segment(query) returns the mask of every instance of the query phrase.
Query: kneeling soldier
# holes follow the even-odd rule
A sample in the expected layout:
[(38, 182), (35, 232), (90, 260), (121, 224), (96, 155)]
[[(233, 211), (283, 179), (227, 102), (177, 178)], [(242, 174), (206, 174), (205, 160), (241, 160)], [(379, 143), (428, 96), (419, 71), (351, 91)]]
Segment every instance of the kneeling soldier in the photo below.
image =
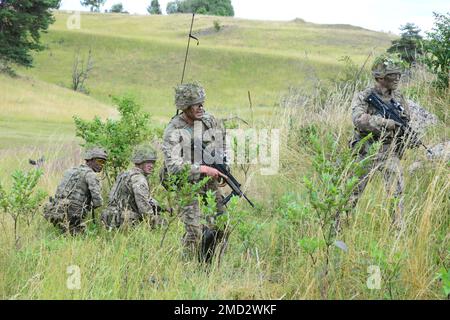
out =
[(96, 147), (86, 150), (84, 158), (86, 163), (68, 170), (65, 173), (62, 181), (57, 188), (54, 198), (50, 198), (50, 202), (45, 205), (44, 210), (44, 217), (64, 232), (68, 232), (75, 234), (84, 231), (86, 225), (83, 221), (91, 210), (101, 207), (103, 202), (101, 194), (101, 186), (96, 174), (102, 171), (105, 162), (107, 158), (107, 154), (105, 150), (99, 147)]
[(110, 192), (108, 206), (102, 214), (102, 222), (109, 228), (119, 227), (123, 225), (133, 225), (145, 219), (148, 219), (152, 227), (159, 225), (161, 220), (158, 214), (158, 204), (150, 195), (149, 186), (146, 177), (153, 171), (154, 165), (157, 159), (156, 152), (150, 148), (138, 148), (134, 153), (132, 160), (135, 165), (135, 167), (120, 174), (117, 179)]

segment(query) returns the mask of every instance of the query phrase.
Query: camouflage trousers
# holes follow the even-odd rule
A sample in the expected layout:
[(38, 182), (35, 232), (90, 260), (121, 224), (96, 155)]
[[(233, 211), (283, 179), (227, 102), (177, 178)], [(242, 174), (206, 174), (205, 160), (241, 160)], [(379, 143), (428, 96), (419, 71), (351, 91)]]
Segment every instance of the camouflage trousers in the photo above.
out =
[[(201, 212), (198, 199), (197, 198), (188, 205), (182, 208), (181, 213), (181, 220), (183, 221), (185, 228), (185, 233), (182, 241), (188, 255), (193, 255), (198, 254), (204, 234), (215, 229), (215, 217), (207, 217), (206, 221), (206, 225), (202, 223), (202, 218), (204, 219)], [(222, 203), (223, 199), (223, 196), (216, 182), (214, 181), (206, 185), (204, 192), (211, 190), (215, 192), (217, 211), (218, 215), (224, 213), (225, 209)], [(201, 196), (204, 196), (203, 191)]]
[[(402, 170), (400, 162), (401, 156), (399, 153), (392, 149), (390, 145), (386, 144), (381, 146), (380, 150), (376, 155), (374, 160), (370, 168), (368, 168), (367, 173), (361, 176), (357, 185), (350, 199), (353, 207), (355, 207), (364, 190), (366, 187), (372, 173), (376, 171), (382, 171), (386, 190), (392, 195), (398, 207), (395, 210), (394, 221), (397, 223), (401, 223), (403, 212), (403, 200), (404, 182)], [(363, 150), (360, 155), (360, 159), (364, 159), (367, 155), (370, 145), (368, 144)]]
[(59, 228), (64, 233), (68, 232), (71, 234), (75, 234), (84, 232), (86, 227), (84, 220), (89, 212), (89, 208), (87, 206), (73, 202), (67, 199), (61, 199), (59, 200), (51, 201), (45, 205), (44, 210), (44, 217), (55, 226)]

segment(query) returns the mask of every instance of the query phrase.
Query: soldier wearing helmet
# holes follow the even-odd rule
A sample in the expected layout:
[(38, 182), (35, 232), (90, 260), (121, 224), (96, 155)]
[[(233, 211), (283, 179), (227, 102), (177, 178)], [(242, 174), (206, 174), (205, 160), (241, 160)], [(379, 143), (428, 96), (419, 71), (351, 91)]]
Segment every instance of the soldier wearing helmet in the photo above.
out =
[(101, 194), (101, 186), (96, 174), (102, 171), (104, 164), (107, 159), (107, 154), (105, 150), (99, 147), (85, 149), (84, 158), (86, 163), (68, 170), (64, 174), (63, 179), (57, 188), (54, 198), (50, 198), (50, 202), (45, 205), (44, 210), (44, 217), (58, 227), (64, 232), (68, 232), (74, 234), (84, 231), (85, 227), (85, 219), (88, 213), (92, 210), (101, 207), (103, 202)]
[(397, 201), (397, 207), (393, 209), (393, 215), (394, 223), (397, 227), (403, 225), (402, 213), (403, 209), (402, 193), (404, 188), (403, 177), (400, 162), (401, 158), (406, 147), (414, 147), (411, 145), (400, 145), (398, 138), (400, 125), (391, 119), (387, 119), (376, 113), (375, 109), (366, 101), (367, 97), (372, 93), (374, 93), (390, 106), (392, 101), (396, 102), (397, 111), (406, 122), (410, 122), (410, 113), (408, 103), (398, 89), (403, 69), (401, 60), (397, 56), (385, 54), (376, 58), (372, 68), (372, 73), (375, 80), (375, 84), (361, 92), (355, 94), (352, 103), (352, 119), (355, 130), (355, 135), (352, 144), (353, 148), (358, 141), (372, 133), (372, 138), (366, 142), (360, 151), (360, 159), (366, 158), (370, 148), (375, 142), (380, 141), (381, 145), (379, 150), (374, 159), (372, 166), (368, 172), (361, 177), (358, 185), (352, 196), (352, 202), (354, 207), (363, 192), (367, 184), (370, 172), (377, 169), (382, 170), (387, 191), (389, 191)]
[(117, 178), (110, 192), (108, 206), (102, 213), (102, 222), (109, 228), (117, 228), (123, 225), (133, 225), (143, 220), (147, 219), (152, 228), (162, 223), (162, 219), (159, 216), (159, 207), (156, 201), (151, 197), (148, 182), (146, 177), (152, 172), (157, 158), (156, 152), (151, 147), (145, 146), (141, 146), (136, 148), (131, 159), (135, 166), (131, 169), (120, 174)]
[[(217, 150), (224, 154), (226, 150), (225, 143), (224, 131), (214, 117), (205, 111), (204, 106), (206, 96), (204, 88), (199, 83), (181, 84), (175, 88), (175, 103), (177, 110), (182, 111), (182, 113), (172, 118), (164, 133), (162, 149), (164, 156), (164, 171), (163, 178), (172, 175), (176, 176), (184, 170), (188, 171), (189, 183), (196, 183), (208, 176), (210, 180), (200, 193), (203, 198), (208, 190), (214, 191), (218, 214), (223, 213), (223, 197), (219, 189), (219, 180), (223, 175), (217, 170), (207, 165), (202, 162), (202, 153), (197, 152), (202, 149), (203, 145), (210, 150)], [(200, 247), (208, 252), (213, 252), (214, 248), (204, 249), (202, 243), (205, 232), (209, 234), (213, 233), (217, 236), (220, 232), (216, 230), (213, 217), (209, 217), (206, 226), (201, 223), (202, 217), (199, 206), (198, 197), (194, 194), (189, 203), (182, 208), (181, 218), (185, 226), (185, 233), (183, 239), (186, 256), (192, 257), (201, 252)], [(211, 257), (211, 254), (204, 254), (199, 257), (204, 260), (206, 256)]]

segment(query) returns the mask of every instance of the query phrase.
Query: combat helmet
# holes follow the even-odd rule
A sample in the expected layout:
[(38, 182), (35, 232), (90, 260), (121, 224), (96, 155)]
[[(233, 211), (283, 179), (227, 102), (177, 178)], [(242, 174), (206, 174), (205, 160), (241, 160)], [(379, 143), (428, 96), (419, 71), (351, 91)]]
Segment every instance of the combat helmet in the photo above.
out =
[(391, 54), (384, 54), (377, 57), (374, 62), (372, 68), (372, 75), (376, 78), (382, 78), (387, 75), (397, 73), (402, 73), (404, 69), (404, 64), (402, 60), (397, 55)]
[(178, 85), (175, 89), (175, 102), (177, 110), (186, 110), (189, 106), (205, 102), (206, 94), (204, 88), (200, 84), (196, 83), (191, 83), (189, 84), (184, 84)]
[(84, 158), (85, 160), (89, 160), (97, 158), (106, 160), (107, 158), (107, 152), (102, 148), (97, 146), (95, 147), (91, 147), (86, 149), (84, 153)]
[(137, 147), (134, 151), (131, 159), (133, 163), (138, 164), (140, 164), (147, 161), (156, 161), (157, 159), (157, 155), (156, 151), (152, 148), (148, 146), (139, 146), (141, 147)]

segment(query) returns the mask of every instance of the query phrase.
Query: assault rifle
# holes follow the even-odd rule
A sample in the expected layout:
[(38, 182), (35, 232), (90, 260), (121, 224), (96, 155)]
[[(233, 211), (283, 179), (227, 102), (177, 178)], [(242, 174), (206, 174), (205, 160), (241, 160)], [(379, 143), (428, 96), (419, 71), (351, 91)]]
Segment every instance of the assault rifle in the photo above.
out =
[[(240, 189), (241, 185), (233, 176), (228, 169), (225, 164), (225, 155), (219, 155), (220, 163), (216, 163), (215, 159), (216, 157), (207, 151), (207, 147), (202, 141), (202, 160), (203, 164), (213, 168), (217, 170), (225, 176), (224, 180), (232, 190), (230, 194), (224, 198), (223, 203), (225, 206), (229, 201), (234, 196), (244, 197), (249, 204), (253, 207), (254, 205), (248, 198), (242, 190)], [(195, 149), (198, 143), (194, 143), (194, 147)]]
[(402, 110), (401, 105), (392, 98), (389, 105), (388, 105), (379, 97), (373, 91), (366, 99), (365, 101), (375, 108), (376, 112), (381, 116), (386, 119), (390, 119), (400, 124), (400, 136), (404, 139), (410, 138), (414, 144), (418, 144), (424, 147), (429, 154), (432, 155), (431, 150), (420, 140), (417, 132), (412, 129), (406, 121), (402, 118), (398, 112)]

